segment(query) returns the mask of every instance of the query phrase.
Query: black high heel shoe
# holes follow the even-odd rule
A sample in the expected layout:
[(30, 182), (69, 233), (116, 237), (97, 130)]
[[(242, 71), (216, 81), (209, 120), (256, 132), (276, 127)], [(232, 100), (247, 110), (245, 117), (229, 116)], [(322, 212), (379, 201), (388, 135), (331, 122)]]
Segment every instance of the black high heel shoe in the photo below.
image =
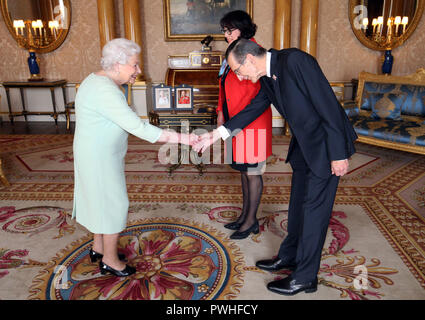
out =
[[(95, 251), (91, 249), (90, 248), (89, 255), (90, 259), (92, 263), (94, 263), (103, 258), (103, 254), (98, 253)], [(126, 256), (123, 254), (119, 254), (118, 252), (118, 256), (119, 260), (124, 261), (126, 260)]]
[(106, 273), (110, 273), (116, 276), (120, 277), (124, 277), (129, 276), (135, 273), (136, 271), (136, 269), (135, 268), (128, 265), (122, 270), (117, 270), (105, 264), (101, 261), (100, 260), (99, 265), (100, 271), (102, 275), (105, 275)]
[(230, 237), (230, 239), (244, 239), (248, 237), (251, 233), (258, 234), (259, 232), (259, 226), (258, 219), (251, 227), (244, 231), (239, 231), (239, 230), (233, 233)]
[(232, 230), (237, 230), (241, 227), (242, 223), (239, 223), (235, 221), (236, 222), (232, 222), (224, 225), (225, 228)]

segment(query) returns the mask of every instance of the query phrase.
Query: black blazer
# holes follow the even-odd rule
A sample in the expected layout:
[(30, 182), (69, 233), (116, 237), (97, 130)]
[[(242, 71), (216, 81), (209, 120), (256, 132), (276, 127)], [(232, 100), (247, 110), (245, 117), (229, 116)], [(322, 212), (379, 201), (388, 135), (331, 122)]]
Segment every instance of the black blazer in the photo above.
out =
[(295, 142), (297, 142), (309, 167), (316, 176), (326, 178), (331, 175), (330, 161), (348, 159), (355, 151), (354, 142), (357, 136), (344, 111), (337, 99), (331, 87), (314, 57), (296, 48), (278, 50), (271, 49), (271, 77), (264, 76), (260, 78), (261, 90), (248, 106), (223, 125), (231, 131), (239, 128), (242, 129), (263, 113), (271, 102), (288, 123), (292, 133), (292, 138), (288, 152), (287, 161), (289, 160)]

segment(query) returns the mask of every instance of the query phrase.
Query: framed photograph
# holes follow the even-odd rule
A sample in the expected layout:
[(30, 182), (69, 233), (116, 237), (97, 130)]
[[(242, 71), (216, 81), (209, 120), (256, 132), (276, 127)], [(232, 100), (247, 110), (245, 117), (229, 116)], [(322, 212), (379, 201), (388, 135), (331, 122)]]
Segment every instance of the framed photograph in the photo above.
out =
[(201, 40), (208, 35), (213, 36), (215, 40), (224, 40), (224, 36), (221, 32), (221, 28), (219, 22), (222, 17), (228, 12), (236, 10), (244, 10), (253, 18), (253, 0), (163, 0), (164, 9), (165, 41), (176, 41)]
[(175, 110), (193, 110), (193, 87), (186, 85), (180, 85), (182, 86), (178, 86), (174, 87), (175, 91)]
[(167, 86), (165, 84), (161, 84), (153, 87), (153, 109), (156, 111), (170, 111), (173, 109), (172, 88), (173, 87)]

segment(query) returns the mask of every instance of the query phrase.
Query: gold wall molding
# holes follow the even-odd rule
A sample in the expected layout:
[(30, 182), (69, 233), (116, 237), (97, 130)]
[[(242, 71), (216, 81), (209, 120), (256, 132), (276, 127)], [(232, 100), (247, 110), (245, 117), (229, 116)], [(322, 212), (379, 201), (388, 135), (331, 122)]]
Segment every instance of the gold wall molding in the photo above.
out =
[[(125, 37), (126, 38), (135, 42), (143, 49), (142, 36), (142, 31), (140, 15), (140, 8), (138, 0), (123, 0), (124, 21)], [(143, 50), (141, 50), (139, 57), (139, 65), (141, 70), (141, 74), (137, 78), (138, 81), (145, 81), (144, 63), (143, 54)]]
[(274, 27), (274, 38), (273, 47), (278, 50), (291, 47), (291, 14), (292, 0), (275, 0)]
[(317, 50), (318, 24), (318, 20), (319, 0), (302, 0), (301, 13), (301, 21), (300, 44), (300, 49), (312, 55), (312, 56), (316, 56)]
[(101, 50), (106, 43), (111, 40), (115, 38), (115, 11), (114, 0), (97, 0), (98, 14), (99, 29), (100, 45)]

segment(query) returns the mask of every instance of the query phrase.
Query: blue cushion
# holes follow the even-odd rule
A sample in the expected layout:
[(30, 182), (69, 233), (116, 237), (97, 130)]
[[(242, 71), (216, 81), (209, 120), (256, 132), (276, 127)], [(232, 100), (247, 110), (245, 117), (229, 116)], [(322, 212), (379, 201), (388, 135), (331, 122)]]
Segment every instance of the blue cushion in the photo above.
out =
[(381, 94), (383, 93), (376, 94), (372, 94), (376, 96), (375, 100), (377, 101), (372, 106), (372, 110), (371, 117), (374, 119), (402, 120), (401, 113), (401, 109), (403, 104), (406, 99), (406, 94), (401, 92), (397, 93), (389, 93)]
[(350, 102), (346, 102), (343, 104), (343, 108), (346, 114), (350, 119), (350, 117), (354, 117), (358, 115), (359, 115), (359, 110), (357, 106), (354, 101)]
[(382, 139), (384, 140), (425, 147), (425, 126), (421, 118), (416, 118), (412, 117), (412, 119), (404, 121), (398, 121), (386, 119), (375, 120), (367, 115), (364, 116), (360, 115), (356, 117), (350, 118), (350, 120), (357, 134), (363, 136), (367, 136)]
[(402, 114), (410, 115), (414, 115), (425, 116), (425, 86), (406, 85), (402, 85), (400, 89), (403, 92), (407, 94), (406, 99), (402, 107)]
[(365, 82), (363, 92), (362, 102), (361, 109), (368, 110), (372, 110), (372, 106), (377, 102), (377, 96), (373, 95), (376, 93), (387, 93), (392, 91), (397, 88), (395, 84), (389, 84), (370, 82)]
[(379, 119), (402, 120), (401, 115), (402, 106), (404, 105), (408, 92), (401, 90), (401, 84), (390, 84), (382, 83), (366, 82), (363, 92), (363, 101), (361, 109), (372, 111), (371, 115), (372, 119)]

